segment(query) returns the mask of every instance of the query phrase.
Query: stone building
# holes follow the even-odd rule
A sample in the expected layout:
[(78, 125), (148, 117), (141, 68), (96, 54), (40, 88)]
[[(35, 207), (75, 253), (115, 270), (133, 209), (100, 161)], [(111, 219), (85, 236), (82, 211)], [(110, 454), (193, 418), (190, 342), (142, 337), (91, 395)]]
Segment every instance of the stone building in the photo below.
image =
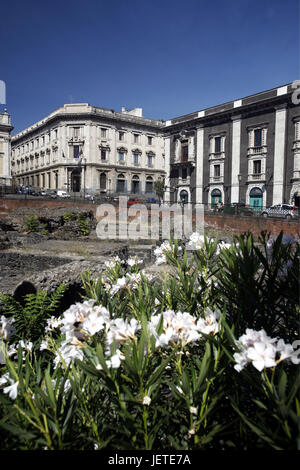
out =
[(292, 97), (294, 90), (292, 84), (283, 86), (229, 102), (170, 120), (165, 123), (165, 153), (166, 167), (170, 168), (167, 185), (168, 189), (166, 196), (171, 201), (183, 200), (207, 204), (244, 202), (258, 209), (264, 206), (282, 203), (300, 203), (300, 105), (293, 103)]
[(84, 104), (67, 104), (53, 112), (45, 118), (12, 137), (12, 154), (11, 163), (12, 173), (17, 183), (43, 188), (62, 189), (78, 192), (83, 190), (114, 194), (153, 194), (154, 181), (165, 178), (165, 200), (171, 202), (181, 201), (212, 205), (223, 203), (244, 202), (259, 210), (263, 207), (281, 203), (294, 203), (300, 206), (300, 106), (292, 98), (294, 90), (292, 83), (282, 86), (166, 121), (161, 121), (144, 118), (140, 107), (129, 111), (124, 108), (118, 112)]
[(11, 118), (6, 109), (5, 109), (3, 113), (0, 112), (0, 184), (1, 188), (11, 185), (11, 181), (10, 158), (11, 156), (11, 141), (10, 134), (13, 129), (13, 126), (11, 126)]
[(142, 117), (142, 109), (138, 108), (128, 111), (123, 107), (121, 112), (95, 107), (85, 103), (64, 104), (66, 105), (55, 110), (45, 118), (12, 137), (12, 173), (17, 184), (49, 189), (63, 189), (77, 193), (92, 192), (107, 194), (125, 194), (154, 195), (154, 182), (165, 177), (164, 156), (164, 143), (161, 131), (162, 122)]

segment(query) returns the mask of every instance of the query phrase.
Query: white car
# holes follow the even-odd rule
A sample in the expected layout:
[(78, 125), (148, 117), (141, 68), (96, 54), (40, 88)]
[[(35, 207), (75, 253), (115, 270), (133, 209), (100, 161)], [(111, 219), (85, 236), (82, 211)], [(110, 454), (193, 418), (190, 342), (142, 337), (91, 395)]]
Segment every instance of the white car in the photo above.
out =
[(57, 197), (64, 198), (70, 198), (70, 193), (69, 195), (66, 191), (60, 190), (58, 190), (57, 193)]
[(265, 209), (261, 212), (261, 216), (266, 217), (276, 217), (290, 219), (298, 217), (298, 209), (288, 204), (277, 204)]

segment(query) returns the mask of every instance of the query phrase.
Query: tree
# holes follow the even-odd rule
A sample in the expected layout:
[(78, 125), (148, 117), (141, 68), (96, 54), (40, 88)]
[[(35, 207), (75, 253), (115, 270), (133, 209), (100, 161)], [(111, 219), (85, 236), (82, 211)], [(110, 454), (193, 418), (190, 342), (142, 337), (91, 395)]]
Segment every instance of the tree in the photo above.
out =
[(157, 180), (156, 182), (155, 180), (154, 187), (155, 191), (160, 201), (163, 199), (165, 188), (165, 181), (163, 180)]

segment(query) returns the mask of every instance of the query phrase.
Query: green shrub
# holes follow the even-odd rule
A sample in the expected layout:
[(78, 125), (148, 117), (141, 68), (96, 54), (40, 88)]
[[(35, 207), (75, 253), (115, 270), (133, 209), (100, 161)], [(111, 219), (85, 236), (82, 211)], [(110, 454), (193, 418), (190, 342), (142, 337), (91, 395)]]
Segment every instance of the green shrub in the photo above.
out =
[(25, 230), (29, 233), (34, 232), (38, 232), (39, 228), (39, 224), (38, 217), (34, 215), (30, 216), (27, 216), (25, 220)]
[(77, 219), (77, 217), (76, 213), (72, 212), (67, 212), (63, 214), (63, 218), (65, 222), (72, 220), (73, 221)]
[[(191, 252), (185, 251), (176, 241), (157, 250), (158, 262), (167, 261), (173, 272), (163, 280), (151, 277), (141, 270), (137, 260), (130, 259), (125, 262), (116, 257), (98, 279), (91, 279), (89, 272), (82, 275), (82, 284), (85, 294), (81, 302), (71, 306), (60, 318), (49, 317), (49, 308), (40, 308), (44, 303), (43, 293), (27, 299), (25, 310), (38, 313), (24, 314), (24, 307), (5, 298), (6, 309), (0, 323), (0, 329), (3, 340), (0, 349), (1, 374), (0, 379), (0, 445), (3, 450), (73, 449), (80, 450), (107, 449), (122, 450), (151, 449), (158, 452), (163, 449), (188, 450), (251, 450), (256, 449), (299, 450), (300, 391), (298, 327), (299, 321), (299, 307), (296, 303), (298, 284), (299, 242), (285, 243), (282, 235), (273, 242), (263, 233), (257, 245), (249, 234), (244, 234), (229, 248), (206, 238)], [(12, 335), (15, 324), (17, 332), (18, 345)], [(28, 343), (29, 339), (34, 341), (33, 349)]]

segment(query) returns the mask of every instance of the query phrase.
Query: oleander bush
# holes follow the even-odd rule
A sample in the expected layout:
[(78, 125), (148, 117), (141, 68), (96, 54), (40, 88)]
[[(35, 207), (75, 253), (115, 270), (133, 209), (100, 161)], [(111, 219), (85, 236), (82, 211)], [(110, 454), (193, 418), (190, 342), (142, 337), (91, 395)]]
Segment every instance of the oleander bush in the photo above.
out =
[[(141, 261), (134, 258), (122, 261), (117, 257), (106, 263), (106, 271), (93, 280), (88, 272), (81, 275), (85, 296), (61, 315), (52, 306), (58, 306), (63, 287), (52, 300), (41, 293), (26, 299), (25, 306), (16, 305), (8, 296), (2, 296), (3, 312), (1, 319), (0, 366), (0, 449), (5, 450), (31, 450), (44, 449), (89, 450), (114, 449), (118, 450), (151, 449), (158, 451), (170, 449), (190, 450), (194, 449), (239, 450), (268, 449), (291, 450), (300, 448), (299, 365), (300, 361), (299, 320), (299, 242), (281, 233), (275, 240), (264, 232), (256, 243), (250, 233), (235, 238), (233, 245), (225, 244), (195, 233), (185, 245), (174, 241), (166, 241), (155, 250), (157, 264), (167, 263), (173, 271), (163, 279), (151, 276), (144, 271)], [(28, 317), (32, 322), (21, 324)]]

